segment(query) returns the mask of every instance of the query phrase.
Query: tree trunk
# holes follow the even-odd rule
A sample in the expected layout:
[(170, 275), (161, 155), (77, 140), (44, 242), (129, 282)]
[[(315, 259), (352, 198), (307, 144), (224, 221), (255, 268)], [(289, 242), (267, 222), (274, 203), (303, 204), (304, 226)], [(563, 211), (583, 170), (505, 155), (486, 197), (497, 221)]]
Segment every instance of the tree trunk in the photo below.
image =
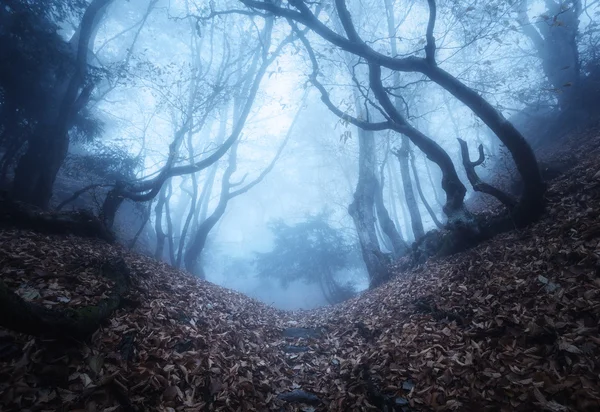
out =
[[(565, 1), (555, 1), (549, 0), (545, 1), (547, 20), (540, 18), (536, 24), (531, 24), (527, 16), (527, 1), (523, 0), (520, 5), (519, 18), (524, 33), (532, 42), (542, 64), (542, 68), (547, 79), (554, 90), (559, 109), (564, 113), (577, 106), (580, 89), (580, 61), (577, 43), (577, 37), (579, 33), (579, 18), (582, 9), (581, 0)], [(568, 3), (572, 3), (569, 7)]]
[(162, 225), (163, 212), (166, 199), (167, 185), (164, 185), (159, 194), (158, 200), (155, 209), (155, 222), (156, 242), (156, 246), (154, 255), (155, 259), (162, 261), (164, 254), (164, 246), (166, 238)]
[(443, 224), (438, 220), (433, 210), (429, 204), (423, 192), (418, 175), (418, 171), (415, 162), (415, 158), (414, 154), (411, 154), (411, 164), (417, 190), (423, 204), (428, 212), (434, 223), (438, 228), (442, 228)]
[[(400, 166), (402, 183), (404, 190), (405, 198), (411, 218), (411, 225), (414, 237), (416, 240), (424, 235), (424, 231), (420, 212), (419, 212), (410, 177), (408, 160), (409, 142), (407, 136), (402, 136), (402, 140), (400, 152), (402, 155), (397, 154)], [(395, 18), (393, 5), (391, 0), (384, 0), (387, 19), (387, 27), (392, 55), (397, 55), (397, 48), (395, 32), (396, 30)], [(395, 95), (394, 100), (395, 108), (399, 113), (402, 112), (402, 102), (399, 96)], [(400, 77), (398, 72), (394, 72), (393, 79), (393, 85), (397, 91), (400, 86)]]
[(88, 54), (94, 40), (94, 36), (104, 9), (112, 0), (93, 0), (84, 13), (78, 32), (76, 60), (70, 77), (62, 79), (54, 88), (55, 101), (48, 105), (46, 112), (36, 126), (33, 134), (28, 142), (28, 148), (18, 163), (13, 184), (13, 196), (17, 199), (44, 208), (48, 207), (52, 195), (52, 191), (56, 176), (66, 157), (69, 145), (69, 130), (78, 111), (87, 104), (91, 90), (85, 88), (80, 92), (86, 79)]
[(152, 202), (149, 202), (144, 213), (143, 221), (140, 227), (134, 236), (129, 245), (129, 249), (132, 250), (134, 249), (136, 244), (139, 239), (139, 238), (147, 224), (150, 218), (151, 212)]
[(443, 207), (443, 203), (440, 199), (437, 188), (437, 184), (434, 181), (432, 176), (430, 167), (428, 162), (426, 158), (425, 162), (425, 166), (427, 173), (429, 182), (433, 191), (435, 200), (437, 204), (441, 207)]
[(314, 15), (309, 6), (303, 2), (294, 2), (294, 6), (299, 12), (292, 12), (288, 9), (279, 7), (270, 2), (260, 2), (253, 0), (240, 0), (245, 4), (257, 9), (266, 10), (277, 15), (287, 17), (305, 25), (324, 39), (350, 53), (363, 58), (369, 66), (371, 90), (390, 118), (397, 125), (392, 125), (396, 131), (405, 134), (440, 167), (445, 176), (442, 185), (448, 196), (445, 208), (445, 212), (452, 221), (455, 215), (466, 212), (463, 205), (464, 193), (464, 186), (455, 175), (456, 171), (448, 155), (433, 141), (400, 120), (386, 90), (381, 84), (381, 66), (397, 72), (421, 73), (443, 88), (468, 107), (494, 132), (511, 153), (524, 182), (524, 192), (514, 215), (520, 225), (526, 224), (539, 217), (545, 209), (545, 201), (544, 196), (546, 187), (541, 175), (537, 161), (533, 151), (520, 132), (497, 110), (478, 93), (438, 66), (435, 60), (435, 40), (433, 33), (435, 22), (435, 1), (429, 1), (430, 17), (428, 22), (425, 48), (426, 58), (421, 58), (414, 56), (403, 57), (391, 56), (377, 51), (361, 39), (353, 23), (345, 1), (335, 0), (336, 12), (346, 33), (346, 37), (331, 29)]
[(401, 238), (404, 240), (401, 228), (397, 206), (395, 183), (394, 179), (392, 175), (392, 166), (393, 162), (387, 162), (386, 165), (387, 179), (389, 183), (389, 203), (391, 206), (393, 221), (396, 227)]
[(170, 203), (173, 193), (172, 180), (170, 180), (168, 186), (168, 194), (165, 200), (165, 215), (167, 223), (167, 236), (170, 264), (175, 267), (176, 261), (174, 246), (174, 230), (171, 212), (170, 207)]
[(117, 181), (114, 188), (109, 191), (105, 199), (101, 208), (99, 218), (108, 229), (112, 229), (114, 225), (114, 221), (116, 217), (116, 214), (119, 208), (125, 199), (122, 193), (125, 183), (121, 181)]
[(408, 246), (399, 233), (396, 226), (390, 216), (387, 209), (385, 208), (383, 194), (383, 183), (378, 182), (375, 194), (375, 203), (378, 220), (381, 228), (383, 232), (390, 242), (392, 247), (391, 250), (396, 258), (403, 256), (408, 250)]
[(403, 136), (402, 141), (402, 145), (400, 149), (394, 153), (399, 161), (400, 168), (406, 204), (411, 218), (411, 226), (415, 240), (417, 240), (425, 234), (420, 213), (414, 191), (410, 175), (409, 160), (409, 143), (407, 138)]
[(435, 82), (447, 90), (467, 106), (492, 130), (511, 153), (524, 184), (524, 188), (521, 198), (513, 216), (516, 224), (520, 226), (525, 225), (538, 218), (545, 211), (545, 201), (544, 197), (546, 186), (541, 174), (536, 157), (531, 147), (520, 132), (498, 111), (488, 102), (476, 92), (442, 69), (436, 66), (428, 66), (422, 72)]
[(374, 287), (388, 280), (390, 275), (386, 259), (380, 249), (375, 229), (376, 221), (374, 212), (375, 200), (378, 184), (375, 172), (375, 143), (373, 134), (358, 128), (359, 152), (359, 176), (354, 195), (354, 199), (347, 210), (354, 222), (358, 236), (364, 261), (369, 275), (370, 287)]
[(237, 167), (237, 149), (239, 142), (236, 142), (230, 151), (228, 165), (224, 173), (222, 180), (219, 202), (212, 214), (201, 222), (195, 232), (189, 245), (188, 246), (184, 256), (184, 262), (186, 270), (191, 273), (195, 273), (204, 280), (205, 275), (200, 262), (201, 254), (204, 249), (209, 234), (212, 229), (224, 214), (228, 203), (231, 197), (230, 190), (230, 179)]
[(463, 164), (469, 180), (474, 190), (480, 192), (488, 194), (494, 197), (509, 209), (509, 213), (513, 211), (517, 203), (510, 195), (495, 187), (482, 181), (479, 177), (474, 168), (484, 163), (485, 157), (482, 143), (478, 146), (479, 158), (475, 162), (471, 161), (467, 144), (465, 141), (459, 138), (458, 140), (460, 144)]

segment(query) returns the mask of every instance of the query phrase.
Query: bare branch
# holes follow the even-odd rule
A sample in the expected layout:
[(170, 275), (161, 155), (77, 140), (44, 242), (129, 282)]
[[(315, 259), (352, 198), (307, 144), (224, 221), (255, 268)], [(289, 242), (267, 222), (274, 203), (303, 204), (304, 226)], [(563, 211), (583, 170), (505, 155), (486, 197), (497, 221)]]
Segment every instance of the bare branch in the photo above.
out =
[(425, 48), (426, 58), (427, 62), (432, 65), (436, 65), (435, 57), (436, 47), (435, 38), (433, 32), (435, 27), (437, 10), (435, 0), (428, 0), (429, 12), (429, 17), (427, 29), (426, 34), (426, 44)]
[(501, 190), (489, 184), (482, 181), (475, 170), (475, 167), (480, 165), (483, 163), (484, 159), (483, 145), (479, 145), (479, 157), (477, 161), (471, 162), (467, 143), (463, 139), (459, 138), (458, 139), (461, 149), (462, 161), (469, 181), (475, 191), (485, 193), (494, 197), (504, 205), (511, 211), (516, 207), (517, 201), (508, 194)]

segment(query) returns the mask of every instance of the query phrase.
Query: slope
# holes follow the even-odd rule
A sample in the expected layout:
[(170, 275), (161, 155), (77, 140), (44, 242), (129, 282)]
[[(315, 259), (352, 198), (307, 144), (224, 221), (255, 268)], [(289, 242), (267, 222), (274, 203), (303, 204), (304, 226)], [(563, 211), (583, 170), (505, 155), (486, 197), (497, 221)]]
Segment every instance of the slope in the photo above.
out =
[(1, 279), (25, 300), (53, 308), (76, 307), (96, 302), (108, 293), (112, 283), (94, 270), (106, 258), (122, 257), (130, 268), (133, 286), (121, 308), (88, 340), (38, 338), (0, 329), (0, 409), (5, 410), (171, 411), (232, 410), (392, 410), (600, 411), (600, 151), (598, 130), (593, 129), (583, 143), (582, 134), (573, 137), (570, 154), (578, 159), (577, 166), (552, 182), (548, 194), (549, 209), (544, 219), (528, 228), (503, 234), (466, 252), (400, 272), (393, 281), (340, 305), (307, 312), (285, 313), (152, 260), (98, 240), (48, 235), (14, 229), (0, 230)]

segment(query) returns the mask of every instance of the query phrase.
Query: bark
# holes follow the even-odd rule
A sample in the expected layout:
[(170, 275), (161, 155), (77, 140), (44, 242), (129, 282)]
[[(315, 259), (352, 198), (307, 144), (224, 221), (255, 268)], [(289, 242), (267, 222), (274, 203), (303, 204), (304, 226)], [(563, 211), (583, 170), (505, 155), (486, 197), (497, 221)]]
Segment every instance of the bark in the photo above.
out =
[(132, 250), (134, 249), (136, 244), (146, 225), (150, 219), (152, 203), (150, 201), (144, 213), (144, 216), (143, 221), (138, 230), (131, 241), (129, 245), (129, 249)]
[(121, 181), (117, 181), (114, 188), (109, 191), (104, 201), (100, 211), (99, 218), (108, 229), (112, 229), (117, 212), (119, 208), (125, 199), (122, 194), (125, 183)]
[[(369, 64), (369, 76), (371, 88), (378, 101), (394, 123), (394, 129), (408, 137), (427, 157), (438, 165), (442, 173), (442, 187), (446, 194), (446, 202), (444, 206), (444, 211), (450, 221), (470, 220), (470, 215), (464, 205), (464, 200), (466, 189), (459, 178), (451, 158), (445, 150), (432, 139), (407, 123), (403, 117), (392, 103), (382, 84), (381, 75), (381, 67), (375, 64)], [(404, 186), (406, 198), (414, 197), (411, 183)], [(412, 222), (419, 208), (411, 210), (409, 206)], [(415, 235), (420, 232), (417, 222)], [(408, 177), (408, 158), (405, 165)], [(404, 145), (404, 150), (408, 153), (408, 147)], [(402, 174), (403, 162), (400, 165)]]
[(422, 202), (428, 212), (434, 223), (438, 228), (442, 228), (443, 225), (438, 219), (426, 198), (424, 194), (421, 186), (417, 168), (415, 162), (415, 158), (414, 154), (411, 154), (411, 164), (415, 182), (415, 185)]
[[(378, 221), (376, 225), (375, 223), (375, 230), (380, 248), (386, 249), (387, 253), (389, 253), (394, 254), (394, 249), (388, 236), (383, 233), (381, 225)], [(377, 208), (375, 208), (375, 215), (377, 220), (379, 220), (379, 217), (376, 212), (377, 212)]]
[[(408, 160), (409, 142), (407, 136), (402, 136), (402, 145), (399, 153), (403, 156), (397, 155), (398, 160), (400, 164), (401, 176), (405, 195), (405, 199), (411, 218), (411, 226), (415, 240), (424, 235), (424, 230), (421, 217), (414, 193), (410, 176)], [(390, 40), (390, 47), (392, 55), (398, 55), (395, 33), (396, 29), (394, 10), (391, 0), (384, 0), (386, 10), (388, 35)], [(400, 77), (398, 72), (393, 72), (393, 86), (397, 91), (400, 86)], [(402, 105), (400, 96), (396, 95), (394, 99), (395, 108), (400, 114)]]
[(44, 208), (48, 207), (52, 194), (52, 190), (56, 176), (66, 157), (69, 145), (69, 130), (78, 111), (88, 103), (92, 88), (88, 85), (84, 87), (87, 71), (89, 50), (93, 45), (94, 36), (99, 24), (103, 11), (112, 0), (93, 0), (84, 13), (77, 36), (76, 42), (77, 46), (76, 57), (72, 73), (58, 82), (54, 89), (55, 102), (49, 104), (45, 113), (36, 126), (32, 135), (28, 140), (28, 148), (17, 164), (13, 186), (13, 196), (17, 199)]
[(397, 208), (396, 201), (395, 192), (396, 194), (395, 184), (394, 180), (392, 176), (392, 170), (391, 163), (387, 163), (386, 166), (387, 175), (387, 179), (389, 183), (389, 203), (391, 206), (392, 214), (394, 223), (398, 230), (399, 235), (402, 237), (401, 227)]
[(165, 203), (164, 207), (167, 226), (167, 231), (166, 238), (168, 243), (168, 247), (170, 264), (175, 267), (176, 261), (174, 246), (174, 231), (172, 217), (170, 207), (170, 203), (172, 196), (173, 192), (172, 183), (172, 179), (167, 186), (168, 188), (168, 194), (165, 199)]
[[(358, 130), (359, 152), (358, 179), (353, 197), (353, 201), (348, 208), (348, 212), (352, 218), (357, 232), (363, 258), (369, 277), (370, 287), (374, 287), (386, 281), (390, 275), (387, 265), (388, 259), (381, 251), (377, 232), (378, 224), (375, 213), (375, 202), (379, 186), (376, 174), (376, 158), (374, 136), (373, 132), (359, 126)], [(310, 78), (312, 82), (321, 93), (322, 101), (339, 117), (343, 118), (344, 114), (332, 104), (325, 89), (317, 80), (318, 64), (312, 48), (303, 34), (296, 28), (296, 33), (305, 46), (313, 66), (313, 72)], [(358, 90), (353, 87), (353, 93), (355, 110), (362, 118), (369, 119), (369, 114), (362, 106)], [(344, 56), (346, 65), (350, 74), (353, 74), (354, 62), (350, 53), (345, 53)], [(336, 24), (343, 26), (344, 22), (340, 19), (335, 19)], [(393, 244), (390, 250), (395, 252)]]
[(436, 202), (440, 207), (443, 207), (443, 205), (442, 201), (441, 201), (438, 193), (437, 186), (433, 180), (430, 167), (429, 168), (429, 164), (426, 160), (425, 162), (425, 166), (427, 173), (429, 182), (432, 188)]
[(95, 305), (74, 309), (70, 308), (61, 310), (49, 309), (43, 306), (25, 301), (9, 289), (4, 283), (0, 280), (0, 326), (15, 331), (32, 335), (65, 340), (70, 338), (79, 339), (85, 339), (91, 336), (98, 328), (104, 322), (110, 317), (112, 313), (122, 305), (123, 296), (130, 289), (130, 272), (125, 262), (121, 258), (105, 262), (100, 269), (101, 273), (116, 283), (108, 296)]

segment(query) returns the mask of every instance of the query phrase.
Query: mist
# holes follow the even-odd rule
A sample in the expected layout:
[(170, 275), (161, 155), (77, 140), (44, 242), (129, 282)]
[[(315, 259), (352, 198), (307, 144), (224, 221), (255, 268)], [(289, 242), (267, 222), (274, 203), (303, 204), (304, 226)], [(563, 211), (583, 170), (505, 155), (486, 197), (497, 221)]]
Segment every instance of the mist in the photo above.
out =
[[(342, 302), (390, 279), (389, 264), (412, 254), (416, 262), (439, 253), (430, 246), (437, 235), (457, 225), (478, 226), (480, 213), (509, 214), (513, 227), (523, 227), (543, 214), (544, 179), (560, 171), (562, 165), (545, 163), (544, 151), (560, 145), (563, 134), (594, 121), (600, 108), (598, 45), (598, 1), (410, 1), (324, 2), (152, 0), (134, 1), (114, 0), (44, 1), (3, 1), (0, 13), (0, 186), (15, 199), (45, 210), (88, 210), (116, 234), (119, 244), (283, 310), (310, 309)], [(480, 227), (468, 242), (479, 242), (491, 233)]]

